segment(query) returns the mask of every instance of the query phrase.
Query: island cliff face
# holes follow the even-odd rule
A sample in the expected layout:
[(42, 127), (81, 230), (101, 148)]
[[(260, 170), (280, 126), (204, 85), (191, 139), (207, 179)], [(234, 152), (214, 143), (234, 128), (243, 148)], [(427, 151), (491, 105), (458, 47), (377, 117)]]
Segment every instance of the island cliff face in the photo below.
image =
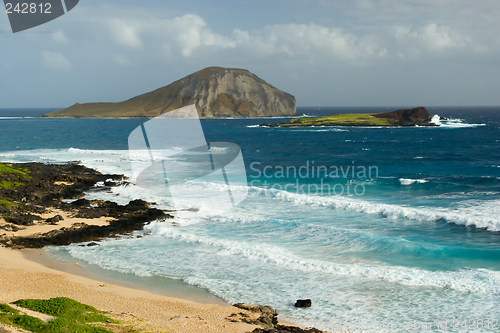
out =
[(406, 109), (402, 109), (391, 112), (387, 112), (375, 114), (372, 115), (377, 118), (383, 118), (387, 119), (400, 126), (413, 126), (418, 125), (429, 126), (429, 123), (432, 118), (428, 112), (425, 107), (416, 107), (418, 108)]
[(295, 97), (274, 87), (247, 70), (241, 69), (214, 67), (209, 67), (181, 79), (169, 85), (119, 103), (96, 103), (76, 104), (68, 108), (47, 114), (46, 117), (155, 117), (159, 115), (188, 105), (195, 104), (200, 117), (207, 118), (244, 117), (271, 117), (292, 116), (296, 115), (296, 106)]

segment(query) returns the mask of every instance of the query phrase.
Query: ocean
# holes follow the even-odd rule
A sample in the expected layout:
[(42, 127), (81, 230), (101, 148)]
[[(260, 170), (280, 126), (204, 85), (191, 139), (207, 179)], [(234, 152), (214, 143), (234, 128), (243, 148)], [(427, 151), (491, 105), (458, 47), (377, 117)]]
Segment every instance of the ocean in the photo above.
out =
[[(147, 285), (184, 290), (197, 286), (230, 303), (240, 302), (270, 305), (291, 322), (326, 330), (349, 329), (354, 332), (500, 332), (500, 153), (500, 107), (428, 107), (429, 112), (446, 118), (439, 127), (383, 128), (344, 127), (268, 128), (256, 125), (284, 121), (278, 118), (254, 119), (207, 119), (200, 122), (208, 142), (231, 142), (241, 147), (249, 187), (232, 186), (230, 191), (247, 195), (243, 202), (220, 214), (211, 205), (193, 204), (198, 211), (194, 216), (154, 222), (133, 236), (105, 240), (95, 247), (81, 247), (77, 244), (48, 249), (49, 255), (60, 260), (76, 262), (87, 269)], [(39, 117), (51, 109), (0, 109), (0, 162), (59, 162), (76, 161), (105, 173), (132, 174), (128, 149), (128, 135), (148, 119), (48, 119)], [(87, 198), (111, 200), (123, 204), (138, 198), (154, 203), (161, 208), (173, 208), (170, 197), (127, 182), (113, 188), (98, 186), (87, 194)], [(358, 108), (323, 107), (297, 109), (306, 116), (390, 111), (399, 108)], [(183, 185), (195, 195), (204, 191), (226, 191), (226, 183), (193, 180)], [(312, 308), (294, 308), (294, 301), (306, 298), (312, 299)]]

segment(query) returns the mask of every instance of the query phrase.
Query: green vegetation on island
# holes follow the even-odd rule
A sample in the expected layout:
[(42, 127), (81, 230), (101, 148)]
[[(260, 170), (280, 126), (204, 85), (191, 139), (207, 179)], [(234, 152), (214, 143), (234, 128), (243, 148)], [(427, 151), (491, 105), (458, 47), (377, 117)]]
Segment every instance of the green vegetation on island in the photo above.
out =
[(393, 124), (389, 119), (383, 118), (377, 118), (370, 114), (343, 114), (339, 115), (315, 118), (297, 118), (284, 123), (276, 124), (280, 127), (312, 126), (392, 126)]

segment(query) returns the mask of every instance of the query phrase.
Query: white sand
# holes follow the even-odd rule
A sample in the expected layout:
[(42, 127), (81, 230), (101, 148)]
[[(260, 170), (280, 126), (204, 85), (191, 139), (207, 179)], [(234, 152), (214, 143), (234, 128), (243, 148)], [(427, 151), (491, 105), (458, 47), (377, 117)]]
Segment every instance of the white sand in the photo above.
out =
[[(140, 327), (150, 327), (159, 332), (249, 332), (258, 327), (244, 323), (233, 323), (226, 319), (230, 314), (244, 312), (255, 318), (255, 314), (230, 306), (222, 306), (215, 304), (202, 304), (180, 299), (162, 296), (147, 292), (114, 285), (104, 284), (104, 282), (66, 273), (48, 268), (36, 262), (26, 259), (23, 251), (0, 248), (0, 303), (9, 303), (20, 299), (31, 298), (47, 299), (54, 297), (68, 297), (89, 305), (93, 306), (102, 311), (106, 311), (128, 320), (136, 318)], [(32, 252), (37, 250), (26, 250)]]

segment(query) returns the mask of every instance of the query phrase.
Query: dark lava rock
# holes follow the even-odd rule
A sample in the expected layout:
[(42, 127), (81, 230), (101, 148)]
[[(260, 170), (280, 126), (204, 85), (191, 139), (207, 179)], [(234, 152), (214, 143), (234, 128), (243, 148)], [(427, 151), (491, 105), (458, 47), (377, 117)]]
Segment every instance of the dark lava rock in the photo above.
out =
[[(89, 242), (95, 242), (107, 237), (116, 237), (142, 229), (145, 224), (157, 219), (165, 219), (173, 217), (161, 210), (149, 207), (149, 203), (141, 200), (135, 200), (124, 206), (108, 201), (90, 201), (83, 198), (84, 192), (95, 188), (95, 184), (109, 180), (123, 181), (124, 175), (104, 175), (94, 170), (77, 164), (49, 165), (38, 163), (9, 164), (10, 166), (23, 172), (6, 172), (0, 174), (0, 181), (23, 183), (16, 188), (0, 189), (0, 198), (8, 201), (9, 205), (0, 205), (0, 216), (13, 225), (24, 226), (34, 225), (33, 220), (43, 220), (35, 214), (40, 214), (45, 212), (47, 208), (54, 208), (66, 211), (76, 217), (94, 218), (103, 216), (113, 218), (109, 225), (101, 226), (93, 226), (82, 223), (73, 225), (69, 228), (63, 228), (45, 233), (23, 237), (1, 238), (0, 243), (10, 247), (42, 248), (47, 245), (68, 245), (72, 243)], [(46, 221), (54, 224), (61, 220), (61, 216), (54, 216)], [(63, 202), (62, 199), (78, 199), (70, 204)]]
[(258, 328), (254, 329), (251, 333), (324, 333), (324, 332), (315, 328), (307, 328), (303, 329), (298, 327), (281, 325), (277, 325), (277, 326), (271, 329), (264, 329)]
[(296, 301), (295, 306), (296, 307), (311, 307), (312, 303), (311, 299), (304, 299), (302, 300), (300, 299)]
[(432, 117), (428, 112), (425, 107), (416, 107), (418, 108), (406, 109), (402, 109), (390, 112), (388, 112), (373, 114), (374, 117), (379, 118), (386, 118), (394, 121), (398, 124), (404, 126), (412, 126), (421, 124), (426, 125), (431, 121)]
[(16, 226), (12, 224), (5, 224), (7, 225), (0, 226), (0, 229), (2, 229), (6, 231), (16, 232), (20, 230), (21, 229)]
[[(102, 226), (88, 225), (84, 223), (75, 223), (69, 228), (63, 228), (45, 233), (23, 237), (12, 238), (10, 242), (7, 246), (21, 245), (27, 248), (41, 248), (48, 245), (68, 245), (73, 243), (90, 242), (100, 241), (104, 238), (113, 237), (118, 237), (121, 235), (128, 234), (137, 230), (142, 230), (145, 224), (154, 220), (172, 218), (172, 216), (161, 211), (155, 208), (148, 208), (148, 209), (135, 211), (121, 214), (120, 218), (112, 221), (108, 225)], [(118, 206), (122, 209), (127, 206)], [(0, 238), (0, 243), (5, 243)]]
[(90, 207), (90, 201), (86, 199), (82, 198), (72, 202), (70, 205), (76, 207)]
[(54, 225), (58, 224), (56, 223), (63, 220), (64, 220), (62, 216), (60, 215), (54, 215), (56, 216), (46, 219), (46, 221), (44, 222)]
[(7, 222), (15, 224), (21, 226), (30, 226), (35, 225), (33, 221), (38, 220), (43, 220), (39, 216), (31, 214), (27, 213), (29, 214), (25, 214), (10, 216), (4, 217)]
[(90, 242), (92, 243), (88, 243), (86, 246), (88, 247), (99, 246), (101, 245), (95, 242)]
[(38, 214), (44, 213), (47, 207), (61, 208), (61, 199), (78, 199), (84, 196), (83, 192), (92, 189), (97, 182), (104, 181), (108, 179), (117, 180), (124, 180), (124, 175), (103, 175), (95, 170), (76, 164), (72, 163), (61, 165), (49, 165), (38, 163), (20, 163), (16, 164), (7, 164), (19, 172), (4, 172), (0, 174), (0, 181), (21, 184), (18, 186), (0, 189), (0, 198), (11, 204), (5, 205), (0, 205), (0, 216), (7, 216), (12, 223), (19, 225), (32, 225), (34, 220), (39, 218), (30, 215), (31, 213)]

